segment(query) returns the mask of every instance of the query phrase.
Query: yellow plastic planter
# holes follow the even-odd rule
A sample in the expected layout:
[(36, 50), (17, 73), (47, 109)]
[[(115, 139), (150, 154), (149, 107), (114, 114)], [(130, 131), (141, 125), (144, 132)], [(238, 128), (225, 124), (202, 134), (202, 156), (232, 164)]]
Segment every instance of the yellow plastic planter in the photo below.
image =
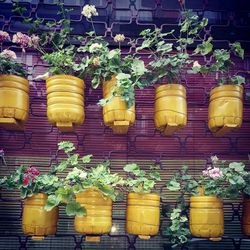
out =
[[(129, 127), (134, 125), (135, 119), (135, 107), (134, 105), (128, 109), (125, 102), (118, 96), (116, 96), (108, 103), (103, 107), (103, 116), (104, 124), (112, 129), (114, 134), (126, 134), (128, 131)], [(113, 89), (116, 84), (116, 79), (114, 75), (110, 81), (104, 81), (103, 84), (103, 97), (107, 99), (110, 95)]]
[(29, 113), (29, 82), (25, 78), (13, 75), (0, 75), (0, 126), (10, 130), (24, 130), (24, 123), (27, 121)]
[(208, 238), (211, 240), (220, 240), (224, 232), (224, 221), (223, 202), (218, 198), (214, 196), (194, 196), (190, 198), (190, 231), (193, 236), (198, 237)]
[(76, 77), (68, 75), (56, 75), (51, 77), (46, 80), (47, 96), (47, 114), (49, 122), (57, 126), (60, 131), (65, 132), (72, 132), (74, 129), (74, 125), (79, 125), (83, 123), (85, 117), (84, 110), (84, 81)]
[(93, 235), (100, 235), (108, 233), (111, 231), (112, 223), (112, 200), (109, 198), (103, 196), (99, 191), (93, 189), (89, 189), (85, 191), (77, 194), (76, 195), (76, 201), (80, 203), (82, 207), (85, 207), (87, 211), (87, 216), (75, 216), (74, 224), (76, 232), (87, 235), (86, 241), (100, 241), (100, 236), (90, 236)]
[(235, 129), (240, 128), (242, 123), (243, 109), (243, 87), (240, 85), (223, 85), (215, 88), (211, 90), (210, 95), (210, 99), (208, 115), (208, 126), (212, 133), (216, 136), (222, 136), (227, 133)]
[(244, 197), (243, 201), (242, 218), (242, 231), (244, 235), (249, 236), (250, 236), (250, 198), (246, 198)]
[(47, 200), (47, 196), (46, 194), (38, 193), (40, 194), (35, 194), (31, 197), (26, 198), (24, 201), (23, 213), (22, 218), (22, 227), (23, 233), (27, 235), (32, 236), (32, 239), (36, 240), (40, 240), (44, 239), (44, 236), (50, 235), (54, 235), (56, 232), (57, 228), (58, 212), (58, 207), (54, 208), (50, 211), (48, 211), (44, 210), (44, 206), (46, 205)]
[(178, 130), (186, 126), (187, 122), (187, 112), (186, 95), (186, 91), (185, 87), (179, 84), (166, 84), (160, 86), (156, 88), (155, 95), (155, 106), (154, 117), (155, 127), (162, 132), (167, 136), (171, 135)]
[(127, 199), (126, 223), (126, 229), (127, 233), (132, 234), (138, 235), (142, 239), (148, 239), (152, 236), (157, 235), (159, 230), (160, 216), (160, 196), (156, 194), (131, 193), (129, 192)]

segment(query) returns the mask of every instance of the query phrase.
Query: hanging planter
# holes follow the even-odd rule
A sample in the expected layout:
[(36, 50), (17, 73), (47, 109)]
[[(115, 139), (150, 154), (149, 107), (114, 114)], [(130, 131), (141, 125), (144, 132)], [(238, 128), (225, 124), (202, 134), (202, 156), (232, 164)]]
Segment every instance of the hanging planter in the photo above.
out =
[(28, 80), (22, 77), (14, 75), (0, 75), (0, 126), (5, 128), (9, 130), (24, 130), (24, 123), (27, 121), (29, 113), (29, 84)]
[[(129, 127), (134, 125), (135, 120), (135, 107), (134, 105), (128, 109), (125, 102), (118, 96), (116, 96), (103, 107), (103, 116), (104, 124), (112, 129), (114, 134), (126, 134), (128, 131)], [(111, 94), (113, 89), (116, 84), (116, 79), (114, 75), (111, 80), (103, 82), (103, 98), (108, 98)]]
[(171, 135), (178, 130), (186, 126), (187, 122), (187, 112), (186, 95), (186, 91), (185, 87), (179, 84), (166, 84), (160, 86), (156, 88), (155, 95), (155, 106), (154, 117), (155, 127), (162, 132), (167, 136)]
[(86, 234), (86, 241), (100, 241), (100, 235), (109, 233), (111, 231), (112, 223), (112, 201), (109, 197), (104, 197), (100, 192), (94, 189), (89, 189), (85, 191), (76, 194), (76, 201), (81, 204), (82, 207), (85, 207), (87, 214), (86, 216), (75, 216), (74, 225), (77, 232), (82, 234)]
[(46, 211), (45, 212), (44, 207), (46, 204), (47, 200), (47, 196), (46, 194), (38, 193), (40, 194), (35, 194), (30, 197), (26, 198), (24, 201), (22, 220), (22, 229), (24, 234), (31, 236), (33, 240), (42, 240), (46, 236), (55, 234), (57, 229), (58, 211), (58, 207), (53, 208), (51, 211)]
[(152, 236), (157, 235), (159, 230), (160, 216), (160, 196), (156, 194), (134, 193), (128, 193), (127, 201), (126, 224), (126, 229), (127, 233), (132, 234), (138, 235), (142, 239), (148, 239)]
[(79, 125), (83, 123), (85, 117), (84, 112), (84, 81), (79, 78), (73, 76), (67, 75), (56, 75), (51, 77), (46, 80), (47, 96), (47, 114), (49, 122), (57, 126), (60, 131), (65, 132), (72, 132), (75, 125)]
[(212, 133), (213, 132), (215, 136), (222, 136), (227, 133), (235, 129), (240, 128), (242, 123), (243, 109), (243, 87), (240, 85), (222, 85), (211, 90), (210, 95), (210, 99), (208, 115), (208, 126)]
[(193, 236), (198, 237), (208, 238), (211, 240), (221, 240), (221, 236), (223, 235), (224, 231), (224, 222), (223, 201), (218, 198), (214, 196), (194, 196), (190, 198), (190, 231)]
[(242, 231), (244, 235), (249, 236), (250, 236), (250, 198), (244, 196), (243, 200), (242, 217)]

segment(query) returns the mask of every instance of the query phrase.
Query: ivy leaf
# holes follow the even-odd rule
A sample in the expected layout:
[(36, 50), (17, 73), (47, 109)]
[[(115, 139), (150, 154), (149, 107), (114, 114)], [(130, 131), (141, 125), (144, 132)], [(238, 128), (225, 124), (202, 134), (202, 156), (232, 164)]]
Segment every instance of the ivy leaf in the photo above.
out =
[(59, 205), (61, 201), (60, 197), (56, 195), (49, 195), (47, 201), (47, 202), (44, 208), (46, 211), (50, 211), (55, 207)]
[(242, 49), (241, 44), (238, 42), (234, 42), (236, 43), (231, 44), (231, 47), (235, 53), (237, 55), (242, 59), (244, 59), (244, 49)]
[(132, 172), (132, 174), (135, 170), (136, 171), (140, 170), (138, 165), (134, 163), (130, 164), (124, 165), (126, 166), (122, 169), (126, 172)]
[(131, 64), (132, 71), (135, 75), (140, 76), (144, 74), (146, 71), (147, 73), (147, 69), (145, 68), (144, 61), (138, 59), (134, 59), (132, 65)]
[(58, 150), (64, 150), (65, 153), (68, 153), (73, 151), (74, 150), (75, 150), (74, 144), (72, 142), (68, 141), (61, 141), (63, 142), (59, 142), (58, 145)]

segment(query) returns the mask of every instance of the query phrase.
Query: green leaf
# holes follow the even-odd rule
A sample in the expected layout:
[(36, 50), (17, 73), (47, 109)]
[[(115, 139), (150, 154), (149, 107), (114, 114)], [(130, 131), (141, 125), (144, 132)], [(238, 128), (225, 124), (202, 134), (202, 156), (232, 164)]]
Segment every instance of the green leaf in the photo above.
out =
[(85, 163), (90, 163), (91, 161), (91, 159), (93, 155), (89, 154), (91, 155), (86, 155), (83, 157), (82, 158), (82, 162)]
[(146, 71), (147, 73), (147, 69), (145, 68), (144, 61), (138, 59), (134, 59), (134, 60), (131, 66), (132, 70), (133, 73), (137, 76), (142, 76)]
[(66, 214), (69, 216), (85, 216), (87, 213), (86, 208), (82, 207), (81, 206), (78, 202), (74, 201), (70, 202), (66, 205)]
[(132, 174), (135, 170), (136, 171), (140, 170), (139, 166), (137, 164), (134, 163), (130, 164), (124, 165), (126, 166), (122, 169), (126, 172), (132, 172)]
[(49, 195), (47, 201), (47, 202), (44, 208), (46, 211), (50, 211), (55, 207), (59, 205), (61, 201), (60, 197), (55, 195)]
[(243, 61), (244, 57), (244, 49), (242, 49), (241, 44), (238, 42), (234, 42), (236, 43), (231, 44), (231, 47), (237, 56), (238, 55)]

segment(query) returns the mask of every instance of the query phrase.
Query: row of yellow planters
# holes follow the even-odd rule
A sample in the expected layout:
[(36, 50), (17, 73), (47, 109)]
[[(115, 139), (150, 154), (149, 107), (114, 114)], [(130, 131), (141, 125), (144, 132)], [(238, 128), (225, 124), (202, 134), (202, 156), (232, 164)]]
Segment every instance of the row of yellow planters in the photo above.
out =
[[(79, 125), (83, 123), (85, 117), (84, 112), (84, 81), (76, 77), (65, 75), (57, 75), (47, 79), (46, 83), (47, 91), (47, 114), (49, 122), (57, 126), (61, 131), (66, 132), (73, 131), (74, 125)], [(208, 116), (208, 125), (210, 130), (217, 136), (221, 136), (230, 131), (240, 127), (242, 123), (243, 107), (243, 87), (238, 85), (225, 85), (214, 88), (210, 93), (210, 100)], [(21, 77), (10, 75), (0, 75), (0, 125), (9, 129), (23, 129), (23, 124), (28, 120), (29, 106), (29, 84), (27, 80)], [(187, 125), (187, 115), (186, 92), (185, 87), (179, 84), (166, 84), (156, 88), (155, 105), (155, 114), (154, 118), (156, 128), (168, 136)], [(133, 125), (135, 121), (135, 105), (128, 109), (125, 103), (120, 97), (114, 97), (103, 109), (103, 114), (104, 124), (112, 129), (115, 134), (123, 134), (127, 133), (129, 127)], [(115, 76), (111, 80), (103, 83), (103, 94), (104, 98), (109, 96), (116, 83)]]
[[(76, 201), (86, 208), (87, 212), (87, 216), (75, 216), (74, 223), (75, 231), (79, 233), (87, 235), (86, 240), (93, 241), (100, 241), (100, 235), (110, 233), (112, 226), (112, 200), (109, 198), (104, 198), (102, 194), (95, 190), (89, 189), (76, 195)], [(160, 220), (160, 196), (156, 194), (145, 194), (129, 193), (127, 198), (126, 229), (127, 233), (139, 235), (140, 238), (147, 239), (158, 233)], [(47, 200), (47, 195), (43, 194), (37, 194), (25, 199), (24, 204), (22, 222), (22, 227), (24, 234), (29, 235), (35, 240), (43, 239), (44, 236), (56, 234), (58, 215), (58, 208), (54, 208), (50, 212), (43, 210)]]
[[(112, 227), (112, 202), (110, 198), (105, 198), (96, 190), (89, 189), (76, 195), (76, 199), (81, 205), (85, 207), (87, 211), (87, 215), (82, 217), (76, 216), (74, 220), (74, 224), (76, 232), (87, 235), (86, 240), (93, 241), (100, 241), (100, 235), (105, 234), (110, 232)], [(158, 234), (160, 221), (160, 196), (156, 194), (149, 194), (129, 193), (127, 199), (126, 224), (126, 233), (138, 235), (142, 239), (149, 239), (150, 237)], [(198, 196), (190, 198), (190, 230), (193, 236), (208, 238), (212, 240), (219, 240), (224, 232), (224, 221), (223, 204), (221, 200), (216, 197), (210, 196)], [(47, 197), (45, 194), (37, 194), (25, 199), (24, 204), (22, 223), (23, 232), (27, 235), (31, 235), (33, 239), (43, 239), (44, 236), (56, 234), (58, 215), (58, 208), (55, 208), (49, 212), (45, 211), (43, 207), (46, 203)], [(244, 234), (250, 236), (250, 200), (244, 198), (243, 206), (242, 229)]]

